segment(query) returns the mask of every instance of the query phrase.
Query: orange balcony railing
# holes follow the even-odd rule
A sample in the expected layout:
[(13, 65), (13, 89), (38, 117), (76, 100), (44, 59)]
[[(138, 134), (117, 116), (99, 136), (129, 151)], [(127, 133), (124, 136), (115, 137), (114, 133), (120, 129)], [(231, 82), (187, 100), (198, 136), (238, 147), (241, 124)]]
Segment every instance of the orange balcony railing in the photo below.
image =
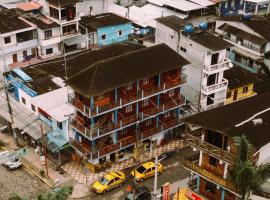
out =
[(134, 143), (135, 143), (136, 139), (134, 136), (129, 136), (120, 140), (120, 147), (122, 148)]
[(99, 156), (102, 156), (106, 154), (117, 150), (120, 149), (120, 143), (115, 143), (117, 144), (113, 144), (100, 149), (99, 150)]

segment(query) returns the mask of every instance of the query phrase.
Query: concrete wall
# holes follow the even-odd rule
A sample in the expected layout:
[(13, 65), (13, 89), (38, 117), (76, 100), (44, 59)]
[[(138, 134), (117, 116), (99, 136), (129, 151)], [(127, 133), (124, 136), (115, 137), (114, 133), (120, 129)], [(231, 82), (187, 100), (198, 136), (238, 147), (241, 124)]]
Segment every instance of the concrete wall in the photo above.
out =
[(180, 33), (179, 33), (168, 27), (162, 24), (157, 21), (156, 24), (155, 40), (155, 44), (159, 44), (164, 43), (168, 45), (170, 47), (175, 51), (178, 52), (178, 46), (180, 38)]
[[(78, 14), (79, 12), (81, 16), (92, 15), (100, 14), (103, 13), (108, 12), (108, 1), (110, 0), (85, 0), (82, 2), (77, 2), (76, 5), (76, 11)], [(90, 14), (90, 7), (92, 7), (92, 11)]]

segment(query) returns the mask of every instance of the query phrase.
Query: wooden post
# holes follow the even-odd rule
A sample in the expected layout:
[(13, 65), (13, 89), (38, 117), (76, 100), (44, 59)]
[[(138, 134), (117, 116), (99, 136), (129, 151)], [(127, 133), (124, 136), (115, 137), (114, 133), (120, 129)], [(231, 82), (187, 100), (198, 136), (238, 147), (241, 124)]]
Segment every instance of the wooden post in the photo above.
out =
[(42, 136), (43, 149), (45, 160), (45, 164), (46, 172), (47, 178), (49, 176), (48, 171), (47, 156), (46, 148), (45, 143), (43, 129), (42, 124), (40, 124), (40, 125)]

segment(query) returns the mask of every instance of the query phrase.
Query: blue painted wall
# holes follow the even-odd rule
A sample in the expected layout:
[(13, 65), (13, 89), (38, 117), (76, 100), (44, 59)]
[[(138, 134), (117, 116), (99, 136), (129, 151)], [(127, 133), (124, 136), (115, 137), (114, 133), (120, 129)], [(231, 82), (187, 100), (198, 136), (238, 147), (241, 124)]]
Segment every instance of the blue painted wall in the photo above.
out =
[(229, 57), (233, 64), (235, 64), (253, 73), (257, 73), (257, 68), (252, 68), (248, 66), (245, 64), (235, 61), (235, 53), (233, 52), (231, 52)]
[(220, 15), (222, 16), (233, 15), (237, 15), (239, 11), (243, 9), (243, 4), (244, 3), (240, 4), (240, 0), (228, 0), (226, 1), (222, 1), (220, 7)]
[[(129, 36), (131, 33), (132, 28), (132, 24), (130, 23), (126, 23), (128, 24), (124, 24), (118, 25), (105, 27), (99, 28), (97, 32), (98, 40), (98, 46), (102, 46), (109, 45), (114, 43), (121, 42), (127, 40)], [(106, 39), (104, 40), (102, 40), (102, 35), (106, 35)], [(122, 31), (122, 35), (120, 37), (119, 32), (120, 31)]]

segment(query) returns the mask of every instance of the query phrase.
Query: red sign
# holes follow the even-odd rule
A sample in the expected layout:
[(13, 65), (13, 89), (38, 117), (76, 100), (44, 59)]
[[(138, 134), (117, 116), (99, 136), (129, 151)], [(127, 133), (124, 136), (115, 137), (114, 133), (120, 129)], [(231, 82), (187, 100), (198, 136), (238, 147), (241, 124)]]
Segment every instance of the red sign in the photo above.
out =
[(186, 195), (188, 197), (192, 200), (204, 200), (204, 199), (195, 193), (190, 190), (187, 190)]
[(169, 200), (170, 188), (170, 184), (169, 183), (165, 183), (162, 187), (162, 200)]

